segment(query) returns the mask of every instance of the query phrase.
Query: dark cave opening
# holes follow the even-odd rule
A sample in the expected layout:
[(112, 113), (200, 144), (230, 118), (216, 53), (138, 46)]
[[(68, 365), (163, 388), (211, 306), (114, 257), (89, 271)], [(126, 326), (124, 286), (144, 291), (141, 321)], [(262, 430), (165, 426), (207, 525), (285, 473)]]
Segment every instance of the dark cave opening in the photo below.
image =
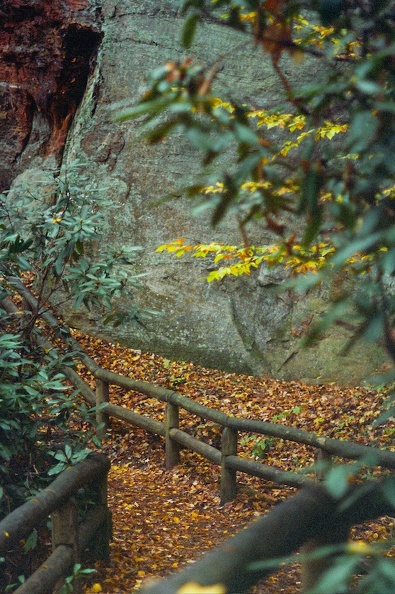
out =
[(66, 31), (63, 42), (64, 54), (64, 66), (60, 76), (58, 92), (56, 97), (59, 103), (58, 107), (60, 116), (66, 117), (70, 111), (69, 104), (78, 107), (83, 97), (86, 87), (88, 79), (101, 38), (100, 33), (75, 25), (70, 25)]
[(36, 157), (46, 158), (51, 155), (60, 164), (68, 132), (76, 112), (83, 99), (89, 79), (95, 68), (98, 50), (102, 39), (100, 8), (94, 11), (77, 8), (71, 0), (56, 4), (50, 0), (8, 0), (5, 4), (0, 1), (0, 191), (9, 188), (14, 178), (27, 168), (32, 167)]
[(77, 24), (73, 24), (68, 26), (64, 33), (62, 45), (63, 64), (57, 79), (57, 90), (52, 95), (48, 103), (48, 116), (50, 120), (52, 132), (51, 138), (42, 149), (45, 154), (54, 153), (62, 154), (68, 130), (77, 109), (81, 102), (85, 92), (89, 76), (94, 66), (98, 48), (102, 38), (102, 34), (89, 28)]

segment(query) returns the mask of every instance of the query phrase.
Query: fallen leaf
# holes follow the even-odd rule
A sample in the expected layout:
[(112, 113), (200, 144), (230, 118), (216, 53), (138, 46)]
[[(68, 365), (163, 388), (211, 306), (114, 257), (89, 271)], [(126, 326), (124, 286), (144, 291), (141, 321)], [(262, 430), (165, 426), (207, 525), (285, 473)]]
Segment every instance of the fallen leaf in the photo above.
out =
[(177, 594), (226, 594), (227, 590), (226, 586), (220, 583), (206, 586), (202, 586), (196, 582), (188, 582), (181, 587), (177, 590)]

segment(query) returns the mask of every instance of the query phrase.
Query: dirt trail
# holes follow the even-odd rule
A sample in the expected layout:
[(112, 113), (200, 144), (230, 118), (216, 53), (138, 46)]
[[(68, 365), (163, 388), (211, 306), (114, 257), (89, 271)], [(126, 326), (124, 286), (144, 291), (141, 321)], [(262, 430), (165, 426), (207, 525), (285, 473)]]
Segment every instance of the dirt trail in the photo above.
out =
[[(272, 507), (274, 503), (291, 493), (290, 489), (264, 489), (262, 483), (252, 478), (240, 483), (240, 491), (235, 501), (220, 507), (219, 492), (219, 469), (196, 455), (183, 451), (182, 465), (169, 471), (164, 470), (164, 451), (157, 441), (146, 435), (139, 435), (134, 439), (129, 461), (113, 462), (109, 483), (109, 505), (113, 513), (114, 531), (111, 547), (111, 566), (98, 566), (100, 573), (100, 583), (104, 592), (114, 594), (129, 593), (137, 589), (146, 578), (166, 575), (177, 570), (231, 536)], [(275, 576), (259, 592), (270, 594), (282, 592), (299, 593), (297, 583), (299, 579), (294, 569), (291, 573)], [(147, 455), (133, 456), (133, 449), (147, 451)]]
[[(98, 582), (106, 594), (124, 594), (136, 591), (145, 579), (166, 575), (177, 570), (246, 526), (257, 517), (294, 492), (243, 474), (238, 474), (238, 494), (236, 500), (221, 507), (219, 497), (219, 468), (196, 454), (183, 450), (181, 464), (171, 470), (165, 470), (164, 439), (114, 421), (104, 450), (113, 460), (109, 480), (109, 504), (113, 514), (114, 536), (111, 545), (111, 562), (109, 566), (97, 565), (99, 574), (93, 578), (97, 589), (88, 588), (87, 593), (98, 591)], [(394, 449), (395, 426), (393, 422), (377, 428), (371, 424), (380, 413), (384, 396), (366, 388), (344, 388), (334, 385), (307, 386), (296, 382), (283, 382), (270, 379), (238, 375), (204, 368), (188, 363), (172, 362), (162, 357), (142, 353), (79, 335), (79, 339), (88, 353), (102, 366), (118, 373), (173, 389), (207, 406), (221, 410), (231, 415), (283, 423), (324, 435)], [(265, 463), (287, 470), (299, 471), (312, 465), (313, 452), (305, 446), (283, 441), (240, 435), (239, 448), (250, 456), (257, 448)], [(111, 387), (110, 401), (161, 421), (164, 417), (164, 405), (151, 398)], [(258, 594), (297, 594), (300, 590), (300, 576), (297, 568), (293, 566), (283, 569), (257, 589)], [(218, 429), (214, 424), (203, 425), (201, 419), (181, 414), (181, 426), (213, 445), (217, 445)], [(390, 534), (393, 522), (387, 517), (355, 530), (353, 536), (367, 540), (381, 540)]]

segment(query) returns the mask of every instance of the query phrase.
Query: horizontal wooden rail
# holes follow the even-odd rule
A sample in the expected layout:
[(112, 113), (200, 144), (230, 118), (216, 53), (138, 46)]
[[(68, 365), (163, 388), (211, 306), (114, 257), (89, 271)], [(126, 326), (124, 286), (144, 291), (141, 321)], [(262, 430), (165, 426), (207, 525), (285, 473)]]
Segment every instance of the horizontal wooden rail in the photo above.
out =
[(105, 455), (92, 453), (84, 460), (64, 471), (45, 489), (9, 514), (0, 522), (0, 553), (4, 553), (10, 545), (21, 540), (30, 534), (34, 527), (42, 521), (56, 509), (62, 505), (82, 487), (106, 475), (110, 467), (110, 462)]
[[(338, 554), (342, 554), (340, 546), (345, 544), (349, 529), (355, 524), (370, 520), (380, 516), (394, 514), (395, 505), (387, 499), (378, 481), (374, 481), (370, 484), (359, 487), (352, 487), (346, 495), (339, 499), (331, 497), (327, 490), (321, 487), (309, 485), (276, 506), (268, 513), (254, 522), (248, 527), (210, 551), (194, 563), (188, 566), (182, 571), (162, 580), (152, 581), (142, 590), (142, 594), (173, 594), (184, 589), (189, 592), (205, 590), (240, 594), (248, 589), (260, 579), (264, 578), (277, 569), (283, 558), (295, 552), (306, 543), (314, 543), (339, 545)], [(304, 587), (310, 579), (312, 586), (319, 577), (319, 572), (308, 575), (310, 561), (307, 554), (305, 563)], [(321, 573), (326, 569), (325, 563), (321, 563)], [(264, 561), (272, 562), (263, 565)]]
[[(102, 410), (108, 415), (137, 426), (158, 435), (164, 436), (165, 432), (164, 423), (156, 421), (133, 412), (123, 407), (109, 403)], [(95, 392), (91, 389), (88, 383), (71, 367), (64, 366), (62, 372), (75, 388), (77, 388), (82, 395), (92, 407), (96, 406), (97, 400)], [(35, 340), (43, 349), (50, 350), (54, 347), (49, 341), (37, 333), (34, 333)], [(0, 303), (8, 313), (14, 313), (19, 312), (18, 308), (8, 299), (4, 299)], [(94, 369), (102, 370), (96, 364)], [(50, 315), (50, 320), (54, 317)]]
[[(18, 588), (14, 592), (14, 594), (46, 594), (52, 592), (60, 578), (66, 574), (74, 564), (74, 552), (72, 547), (68, 545), (59, 545), (38, 569)], [(102, 525), (106, 523), (108, 519), (108, 510), (103, 506), (92, 509), (88, 513), (84, 522), (78, 526), (78, 544), (81, 551), (85, 549)]]
[[(6, 516), (0, 523), (0, 554), (6, 556), (8, 550), (28, 536), (34, 528), (51, 516), (52, 520), (52, 553), (47, 559), (15, 592), (19, 594), (49, 594), (57, 588), (59, 581), (66, 576), (75, 563), (79, 562), (81, 552), (89, 546), (94, 558), (109, 561), (109, 543), (111, 535), (111, 514), (107, 506), (107, 475), (110, 468), (110, 461), (104, 454), (92, 453), (84, 460), (62, 472), (48, 487)], [(88, 512), (84, 523), (78, 525), (78, 512), (75, 497), (78, 491), (89, 486), (93, 507)]]
[(136, 426), (158, 435), (165, 436), (165, 424), (154, 420), (117, 405), (111, 404), (107, 404), (103, 409), (108, 415)]
[(254, 572), (248, 572), (248, 565), (255, 561), (273, 559), (291, 554), (308, 540), (316, 535), (317, 527), (328, 521), (335, 510), (335, 503), (325, 492), (314, 489), (303, 489), (278, 505), (269, 513), (254, 522), (247, 528), (209, 552), (185, 570), (168, 578), (143, 588), (144, 594), (175, 594), (184, 584), (196, 583), (202, 586), (223, 585), (224, 592), (240, 594), (258, 580), (268, 576), (274, 570), (266, 569)]
[[(395, 469), (395, 452), (317, 435), (300, 429), (279, 424), (230, 416), (222, 412), (200, 404), (174, 391), (115, 373), (102, 368), (87, 355), (71, 335), (67, 326), (60, 326), (54, 316), (44, 309), (42, 316), (48, 324), (57, 329), (60, 337), (76, 352), (78, 357), (97, 380), (96, 394), (74, 369), (66, 366), (63, 370), (64, 374), (92, 406), (98, 406), (97, 419), (105, 425), (109, 417), (113, 417), (166, 438), (166, 467), (170, 468), (180, 461), (179, 445), (189, 448), (211, 461), (221, 466), (221, 501), (223, 502), (236, 495), (236, 472), (240, 471), (278, 483), (298, 487), (312, 480), (301, 473), (285, 471), (250, 460), (237, 457), (237, 432), (245, 432), (265, 435), (310, 446), (324, 453), (327, 462), (331, 455), (354, 460), (362, 459), (372, 465)], [(134, 391), (167, 404), (166, 423), (154, 420), (109, 402), (109, 385), (115, 385), (129, 391)], [(179, 428), (179, 408), (208, 421), (221, 425), (224, 435), (226, 431), (233, 432), (233, 444), (230, 449), (223, 445), (221, 451), (188, 434)], [(37, 301), (18, 279), (13, 278), (9, 280), (33, 310), (39, 308)], [(39, 336), (38, 341), (45, 348), (50, 348), (47, 340)], [(105, 434), (105, 426), (100, 431)]]
[(185, 432), (179, 429), (173, 428), (170, 431), (170, 437), (176, 441), (180, 444), (193, 451), (201, 455), (205, 458), (211, 461), (216, 464), (221, 464), (221, 452), (214, 447), (199, 440)]
[[(66, 328), (59, 334), (77, 353), (78, 357), (96, 379), (96, 391), (72, 368), (64, 367), (64, 374), (90, 404), (97, 407), (97, 419), (103, 421), (105, 426), (110, 416), (166, 438), (166, 467), (171, 468), (180, 461), (180, 444), (221, 467), (221, 504), (236, 497), (236, 472), (243, 472), (276, 483), (298, 488), (303, 487), (296, 496), (285, 501), (268, 514), (183, 572), (148, 588), (146, 594), (174, 594), (182, 585), (196, 583), (202, 586), (217, 584), (224, 585), (228, 593), (244, 591), (259, 579), (271, 572), (270, 568), (251, 569), (251, 561), (281, 557), (293, 552), (303, 544), (314, 541), (313, 547), (334, 542), (344, 542), (349, 528), (354, 524), (384, 514), (393, 513), (395, 507), (380, 496), (379, 490), (373, 491), (377, 485), (361, 487), (362, 496), (356, 496), (351, 509), (349, 505), (341, 513), (341, 501), (332, 499), (326, 490), (313, 486), (315, 481), (301, 473), (286, 471), (258, 462), (241, 458), (237, 455), (238, 432), (259, 434), (312, 446), (328, 461), (331, 455), (352, 459), (362, 459), (372, 464), (395, 469), (395, 453), (357, 444), (320, 436), (295, 428), (268, 422), (234, 417), (200, 404), (176, 392), (103, 369), (85, 354)], [(45, 594), (52, 591), (59, 579), (75, 561), (77, 551), (85, 546), (97, 529), (93, 526), (106, 518), (106, 508), (98, 508), (79, 529), (78, 544), (58, 544), (51, 556), (24, 584), (17, 589), (16, 594)], [(128, 391), (133, 391), (166, 403), (166, 418), (164, 424), (109, 402), (109, 385), (116, 385)], [(220, 425), (223, 429), (221, 450), (200, 440), (179, 428), (179, 409)], [(0, 554), (2, 544), (1, 537), (6, 535), (7, 544), (30, 533), (32, 526), (28, 521), (18, 533), (9, 525), (4, 526), (0, 522)], [(21, 293), (32, 308), (37, 307), (36, 299), (17, 281)], [(48, 312), (43, 312), (44, 319), (53, 327), (58, 328), (57, 320)], [(45, 338), (37, 334), (37, 341), (44, 348), (53, 348)], [(313, 570), (305, 584), (306, 588), (314, 585)], [(15, 306), (6, 299), (5, 310), (15, 311)]]
[[(359, 459), (370, 455), (375, 464), (391, 469), (395, 469), (395, 452), (388, 451), (373, 447), (321, 436), (292, 427), (279, 424), (228, 416), (223, 412), (211, 409), (173, 391), (166, 388), (155, 386), (147, 382), (137, 380), (103, 369), (86, 354), (76, 339), (72, 337), (67, 326), (59, 324), (55, 317), (45, 309), (41, 315), (53, 328), (62, 330), (60, 337), (75, 350), (81, 360), (94, 377), (113, 385), (132, 391), (138, 392), (163, 402), (169, 402), (177, 405), (185, 410), (202, 418), (236, 430), (267, 435), (312, 446), (323, 450), (333, 455), (350, 459)], [(65, 368), (66, 373), (74, 385), (80, 389), (84, 396), (93, 404), (93, 391), (87, 389), (88, 385), (71, 368)], [(32, 308), (37, 308), (38, 304), (36, 299), (18, 278), (10, 277), (9, 281)]]
[[(93, 375), (103, 380), (107, 380), (111, 384), (128, 390), (140, 392), (158, 400), (175, 404), (184, 410), (198, 416), (203, 419), (211, 421), (223, 426), (244, 432), (249, 432), (266, 435), (311, 446), (325, 451), (333, 455), (353, 460), (368, 458), (375, 465), (395, 470), (395, 452), (331, 438), (304, 431), (297, 428), (269, 422), (246, 419), (228, 415), (195, 402), (184, 396), (167, 389), (153, 386), (145, 382), (140, 382), (100, 368)], [(111, 415), (110, 408), (104, 407), (105, 411)]]
[(241, 431), (262, 434), (275, 437), (286, 440), (304, 444), (323, 450), (333, 455), (348, 459), (358, 460), (356, 459), (366, 458), (370, 459), (374, 465), (382, 466), (391, 469), (395, 469), (395, 452), (380, 449), (355, 443), (327, 437), (308, 432), (292, 427), (261, 421), (242, 419), (235, 417), (228, 417), (227, 426)]
[(313, 479), (311, 479), (301, 473), (288, 471), (284, 471), (275, 467), (267, 465), (262, 463), (249, 460), (232, 455), (226, 457), (226, 466), (229, 468), (279, 484), (285, 485), (298, 488), (303, 486), (309, 483), (313, 483)]

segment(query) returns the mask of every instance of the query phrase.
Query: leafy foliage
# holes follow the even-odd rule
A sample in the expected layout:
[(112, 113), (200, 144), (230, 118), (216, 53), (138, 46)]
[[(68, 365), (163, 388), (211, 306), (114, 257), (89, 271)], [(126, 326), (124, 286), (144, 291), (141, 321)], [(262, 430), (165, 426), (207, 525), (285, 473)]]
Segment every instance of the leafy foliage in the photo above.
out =
[[(53, 193), (46, 202), (40, 195), (32, 195), (29, 185), (18, 187), (18, 191), (0, 196), (1, 247), (0, 258), (1, 275), (6, 279), (13, 275), (19, 277), (23, 271), (34, 275), (40, 308), (62, 289), (75, 307), (97, 308), (101, 311), (111, 313), (114, 299), (128, 295), (132, 298), (131, 289), (139, 284), (139, 275), (128, 273), (128, 269), (142, 248), (135, 247), (103, 248), (104, 207), (114, 208), (105, 197), (105, 190), (88, 181), (81, 171), (82, 163), (75, 161), (66, 174), (58, 175), (54, 178)], [(118, 323), (127, 319), (137, 320), (147, 314), (132, 308), (130, 312), (122, 312), (117, 318), (110, 318)]]
[[(207, 69), (188, 58), (181, 62), (169, 62), (152, 73), (149, 89), (137, 105), (120, 113), (119, 120), (141, 117), (149, 142), (157, 142), (174, 131), (183, 132), (194, 147), (201, 151), (203, 168), (209, 166), (205, 180), (187, 188), (187, 193), (198, 201), (198, 208), (210, 208), (214, 226), (225, 216), (236, 215), (243, 230), (244, 246), (160, 246), (179, 255), (182, 249), (203, 258), (211, 251), (218, 260), (233, 258), (233, 262), (210, 274), (209, 280), (220, 279), (229, 274), (239, 275), (268, 262), (287, 263), (297, 272), (318, 272), (298, 285), (306, 289), (350, 267), (362, 278), (352, 295), (342, 294), (338, 300), (346, 300), (355, 322), (355, 336), (374, 340), (383, 335), (390, 355), (395, 359), (395, 347), (392, 335), (395, 300), (387, 288), (394, 271), (394, 168), (392, 156), (395, 134), (394, 94), (394, 35), (392, 2), (386, 1), (360, 6), (352, 2), (303, 3), (304, 13), (299, 2), (291, 0), (262, 3), (256, 0), (241, 3), (222, 0), (212, 3), (196, 0), (183, 2), (186, 21), (183, 38), (186, 48), (192, 43), (197, 24), (201, 17), (249, 34), (271, 60), (284, 89), (281, 107), (266, 112), (215, 94), (215, 79), (221, 66), (220, 61)], [(294, 69), (303, 58), (320, 63), (321, 80), (295, 89), (281, 69), (284, 53), (295, 59)], [(247, 226), (253, 222), (271, 231), (280, 241), (272, 246), (249, 246)], [(213, 180), (213, 164), (220, 164), (223, 152), (231, 147), (236, 155), (232, 166)], [(295, 226), (295, 218), (303, 223)]]
[[(51, 476), (84, 458), (92, 441), (100, 445), (94, 434), (94, 414), (67, 385), (62, 370), (65, 366), (74, 365), (72, 352), (60, 349), (43, 349), (37, 340), (40, 336), (40, 316), (56, 301), (63, 303), (69, 299), (75, 307), (93, 308), (102, 312), (106, 319), (116, 324), (127, 318), (137, 321), (149, 313), (139, 312), (137, 307), (116, 316), (112, 313), (114, 300), (124, 296), (132, 297), (131, 291), (139, 282), (138, 276), (130, 273), (130, 264), (137, 256), (140, 248), (112, 250), (105, 251), (102, 247), (103, 219), (102, 206), (108, 203), (104, 190), (88, 184), (81, 172), (81, 164), (76, 162), (65, 175), (56, 174), (49, 190), (43, 183), (42, 194), (36, 196), (30, 188), (29, 181), (0, 196), (0, 258), (1, 298), (5, 307), (0, 309), (0, 323), (2, 330), (0, 337), (0, 476), (2, 487), (0, 494), (0, 515), (4, 515), (45, 484)], [(37, 307), (33, 310), (20, 311), (7, 307), (7, 300), (11, 299), (24, 309), (15, 287), (14, 278), (33, 284), (37, 297)]]
[[(78, 591), (81, 587), (74, 588), (75, 582), (79, 580), (79, 579), (95, 572), (95, 570), (90, 568), (83, 569), (80, 563), (74, 565), (72, 574), (64, 579), (64, 583), (60, 589), (60, 594), (70, 594), (73, 592)], [(101, 592), (101, 586), (100, 589), (96, 589), (96, 591)]]
[[(0, 473), (2, 488), (0, 503), (1, 515), (7, 513), (44, 483), (51, 461), (46, 445), (55, 438), (60, 443), (72, 439), (75, 430), (89, 420), (88, 409), (80, 403), (65, 384), (61, 369), (62, 361), (58, 359), (55, 352), (42, 353), (38, 347), (34, 350), (19, 332), (0, 334), (0, 403), (2, 412), (0, 422)], [(81, 448), (92, 436), (88, 431), (81, 440)], [(72, 419), (78, 423), (73, 431), (68, 424)], [(8, 325), (13, 329), (8, 318)]]
[(166, 251), (170, 253), (174, 253), (176, 257), (180, 257), (187, 253), (191, 253), (195, 257), (200, 258), (213, 257), (213, 263), (225, 262), (227, 266), (223, 265), (211, 271), (206, 278), (208, 282), (221, 279), (228, 275), (237, 276), (245, 274), (250, 275), (251, 271), (258, 268), (263, 263), (272, 266), (282, 263), (295, 274), (304, 274), (308, 272), (316, 272), (327, 263), (327, 257), (335, 251), (333, 246), (328, 243), (320, 243), (310, 247), (306, 247), (300, 244), (292, 244), (261, 246), (231, 246), (213, 243), (209, 244), (185, 245), (183, 237), (169, 244), (162, 245), (157, 248), (158, 252)]
[[(186, 16), (182, 39), (185, 49), (191, 47), (199, 21), (205, 19), (248, 34), (270, 59), (284, 90), (279, 108), (265, 112), (227, 97), (216, 97), (215, 85), (222, 58), (206, 69), (188, 57), (182, 62), (169, 62), (152, 73), (149, 88), (138, 105), (119, 114), (120, 120), (140, 117), (150, 142), (158, 142), (174, 131), (182, 132), (202, 155), (203, 176), (185, 192), (198, 201), (198, 209), (210, 209), (212, 225), (216, 225), (226, 216), (236, 216), (243, 235), (243, 246), (222, 246), (216, 243), (188, 246), (181, 240), (159, 247), (180, 256), (189, 253), (196, 257), (211, 257), (222, 266), (210, 274), (209, 280), (221, 279), (227, 275), (249, 274), (258, 266), (282, 263), (294, 270), (297, 277), (293, 284), (303, 291), (343, 273), (354, 273), (359, 277), (351, 292), (346, 286), (336, 293), (333, 306), (311, 334), (313, 339), (332, 323), (345, 322), (353, 329), (353, 341), (361, 338), (382, 343), (395, 363), (395, 296), (393, 290), (395, 267), (395, 196), (393, 155), (395, 146), (395, 15), (392, 1), (364, 2), (327, 0), (320, 2), (289, 0), (231, 0), (185, 0), (182, 7)], [(375, 555), (368, 576), (357, 585), (357, 592), (389, 592), (394, 590), (395, 570), (390, 560)], [(348, 581), (359, 561), (346, 551), (316, 585), (314, 592), (348, 591)], [(294, 88), (282, 67), (285, 53), (294, 60), (294, 69), (304, 57), (323, 67), (318, 81)], [(250, 246), (247, 229), (253, 224), (274, 236), (274, 245)], [(348, 480), (337, 480), (344, 471), (339, 467), (328, 484), (334, 494), (342, 495)], [(223, 153), (229, 149), (233, 162), (222, 174), (220, 165)], [(392, 370), (384, 381), (393, 381), (395, 374)]]

